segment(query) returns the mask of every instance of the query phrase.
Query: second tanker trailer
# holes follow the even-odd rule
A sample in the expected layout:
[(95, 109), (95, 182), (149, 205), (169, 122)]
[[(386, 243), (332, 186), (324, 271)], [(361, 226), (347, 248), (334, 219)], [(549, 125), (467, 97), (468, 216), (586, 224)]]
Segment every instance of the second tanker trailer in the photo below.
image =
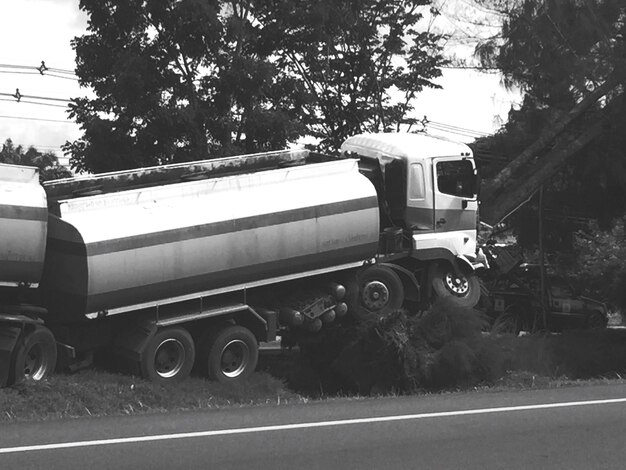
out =
[(351, 137), (343, 144), (341, 159), (303, 151), (274, 152), (59, 180), (39, 185), (36, 169), (0, 164), (0, 385), (45, 377), (59, 364), (83, 361), (99, 349), (120, 357), (130, 368), (155, 381), (177, 381), (187, 376), (193, 368), (219, 381), (242, 380), (255, 369), (259, 343), (281, 336), (314, 332), (347, 313), (359, 318), (384, 315), (410, 301), (427, 302), (432, 295), (445, 296), (460, 305), (474, 306), (480, 294), (474, 271), (483, 261), (476, 248), (476, 170), (470, 149), (465, 145), (417, 134), (374, 134)]

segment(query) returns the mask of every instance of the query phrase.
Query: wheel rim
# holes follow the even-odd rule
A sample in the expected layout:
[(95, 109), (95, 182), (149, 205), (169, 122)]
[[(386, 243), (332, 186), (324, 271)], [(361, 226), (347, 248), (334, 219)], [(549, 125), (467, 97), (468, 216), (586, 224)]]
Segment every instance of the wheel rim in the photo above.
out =
[(390, 297), (390, 293), (388, 288), (382, 281), (370, 281), (363, 286), (362, 291), (362, 300), (365, 307), (370, 310), (380, 310), (388, 304)]
[(222, 349), (221, 358), (221, 371), (226, 377), (233, 378), (238, 377), (247, 368), (250, 361), (250, 350), (247, 344), (243, 341), (239, 339), (235, 339), (226, 344), (226, 346)]
[(174, 338), (168, 338), (160, 343), (156, 350), (155, 357), (155, 369), (158, 375), (163, 378), (170, 378), (176, 376), (181, 370), (185, 362), (185, 349), (183, 344), (178, 340)]
[(469, 283), (468, 279), (463, 276), (458, 276), (453, 273), (449, 272), (444, 275), (444, 284), (449, 291), (455, 295), (461, 297), (465, 296), (469, 291)]
[(41, 380), (46, 374), (48, 367), (46, 356), (41, 344), (34, 344), (26, 351), (24, 365), (24, 378), (32, 380)]

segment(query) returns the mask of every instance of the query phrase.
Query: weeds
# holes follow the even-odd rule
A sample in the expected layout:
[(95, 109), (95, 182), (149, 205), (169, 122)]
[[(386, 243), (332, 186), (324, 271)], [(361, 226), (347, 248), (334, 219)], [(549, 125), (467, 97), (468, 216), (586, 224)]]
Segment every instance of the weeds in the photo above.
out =
[(509, 384), (515, 386), (535, 388), (555, 380), (577, 380), (619, 374), (626, 370), (626, 331), (606, 329), (567, 331), (559, 335), (541, 333), (520, 337), (510, 334), (484, 334), (487, 324), (484, 316), (476, 311), (438, 303), (425, 312), (410, 312), (400, 310), (384, 318), (355, 328), (341, 336), (330, 336), (311, 345), (305, 351), (297, 367), (305, 371), (290, 377), (288, 383), (298, 391), (316, 396), (315, 384), (323, 384), (328, 393), (357, 393), (361, 394), (408, 393)]
[(92, 416), (134, 414), (266, 404), (280, 402), (301, 402), (300, 397), (286, 389), (282, 381), (265, 373), (256, 373), (244, 384), (220, 384), (197, 378), (191, 378), (180, 383), (168, 385), (159, 385), (134, 377), (93, 370), (89, 370), (73, 375), (56, 375), (43, 382), (31, 382), (0, 390), (0, 408), (3, 412), (0, 416), (0, 421), (14, 421)]

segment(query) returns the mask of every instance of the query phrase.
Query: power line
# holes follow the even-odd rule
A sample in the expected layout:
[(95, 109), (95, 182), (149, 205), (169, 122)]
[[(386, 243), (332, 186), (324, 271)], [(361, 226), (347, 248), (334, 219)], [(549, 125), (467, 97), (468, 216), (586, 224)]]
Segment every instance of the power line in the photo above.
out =
[(35, 70), (40, 73), (42, 73), (46, 71), (50, 71), (59, 73), (75, 75), (75, 73), (73, 70), (57, 68), (49, 67), (45, 64), (45, 61), (41, 61), (41, 64), (38, 66), (25, 65), (9, 64), (0, 64), (0, 68), (18, 69)]
[(49, 119), (30, 117), (12, 116), (8, 115), (0, 115), (0, 118), (8, 119), (27, 120), (35, 121), (52, 122), (58, 123), (71, 124), (75, 125), (76, 123), (72, 121), (66, 120), (59, 120)]
[(430, 127), (436, 130), (442, 131), (474, 138), (479, 137), (484, 137), (490, 135), (489, 133), (483, 132), (443, 123), (435, 121), (431, 121), (425, 116), (420, 122), (425, 128)]
[(47, 101), (51, 101), (69, 103), (72, 101), (70, 99), (50, 97), (37, 96), (33, 95), (26, 95), (21, 93), (18, 88), (15, 93), (11, 94), (12, 93), (1, 93), (0, 91), (0, 96), (13, 97), (19, 102), (23, 99), (21, 98), (33, 99)]
[(8, 71), (0, 70), (0, 73), (7, 74), (13, 74), (32, 75), (39, 75), (39, 73), (35, 71), (31, 72), (27, 71)]
[(34, 101), (24, 100), (22, 100), (18, 102), (20, 103), (33, 104), (38, 105), (51, 107), (55, 107), (65, 109), (67, 109), (67, 105), (60, 105), (49, 103), (42, 103)]

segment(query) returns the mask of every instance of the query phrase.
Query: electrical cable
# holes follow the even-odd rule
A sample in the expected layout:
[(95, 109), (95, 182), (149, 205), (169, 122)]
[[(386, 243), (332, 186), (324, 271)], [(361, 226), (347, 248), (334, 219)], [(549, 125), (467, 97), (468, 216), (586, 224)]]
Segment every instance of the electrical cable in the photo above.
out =
[(50, 122), (59, 123), (70, 124), (75, 125), (76, 123), (72, 121), (66, 120), (58, 120), (41, 118), (29, 117), (14, 116), (6, 115), (0, 115), (0, 118), (9, 119), (26, 120), (37, 121)]
[(60, 105), (49, 103), (42, 103), (34, 101), (24, 100), (20, 100), (19, 103), (33, 104), (37, 105), (60, 108), (67, 109), (67, 105)]

